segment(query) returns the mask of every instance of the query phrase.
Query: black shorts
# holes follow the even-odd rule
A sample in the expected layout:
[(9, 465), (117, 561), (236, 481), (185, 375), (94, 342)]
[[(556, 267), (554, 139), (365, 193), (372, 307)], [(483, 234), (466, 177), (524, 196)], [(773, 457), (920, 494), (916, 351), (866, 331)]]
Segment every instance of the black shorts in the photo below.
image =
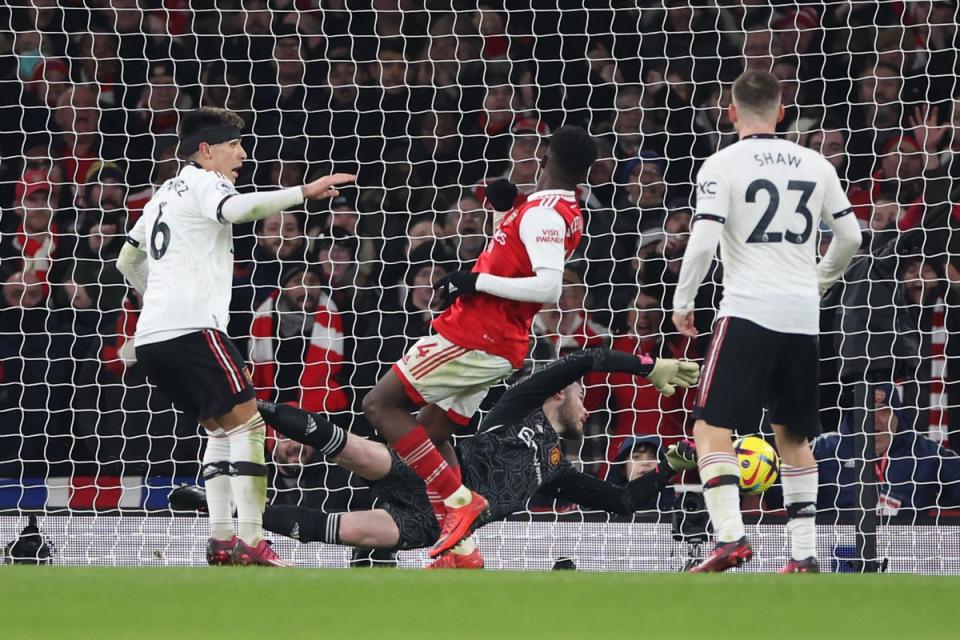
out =
[(255, 392), (243, 359), (229, 338), (220, 331), (207, 329), (164, 341), (136, 347), (137, 362), (143, 369), (149, 382), (156, 386), (177, 409), (201, 421), (226, 414), (236, 406), (255, 397)]
[(439, 538), (440, 527), (426, 494), (426, 489), (422, 480), (391, 450), (392, 466), (387, 476), (371, 484), (376, 501), (374, 507), (386, 510), (396, 523), (400, 533), (400, 537), (395, 549), (400, 550), (415, 549), (430, 546)]
[(760, 432), (763, 408), (767, 410), (769, 422), (783, 425), (793, 434), (810, 439), (819, 435), (819, 367), (818, 336), (775, 332), (742, 318), (724, 317), (716, 323), (693, 410), (694, 418), (704, 420), (711, 425), (748, 433)]

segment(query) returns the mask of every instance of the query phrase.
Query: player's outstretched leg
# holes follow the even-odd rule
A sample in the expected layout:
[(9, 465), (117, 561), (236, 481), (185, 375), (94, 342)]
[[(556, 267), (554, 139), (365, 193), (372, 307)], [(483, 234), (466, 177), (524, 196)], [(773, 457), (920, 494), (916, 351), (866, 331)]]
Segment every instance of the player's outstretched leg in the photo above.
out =
[(280, 433), (296, 441), (313, 447), (330, 461), (356, 474), (365, 480), (377, 481), (389, 474), (392, 464), (392, 459), (388, 449), (383, 444), (362, 438), (348, 433), (319, 414), (309, 412), (293, 406), (263, 401), (257, 401), (259, 411), (270, 426)]
[(795, 434), (783, 425), (774, 424), (773, 427), (780, 456), (782, 461), (780, 474), (785, 506), (788, 514), (787, 530), (791, 545), (791, 558), (781, 570), (780, 573), (819, 573), (819, 564), (816, 553), (816, 529), (815, 522), (818, 485), (818, 473), (817, 464), (806, 438)]
[(752, 549), (747, 540), (741, 514), (739, 491), (740, 477), (738, 460), (733, 448), (730, 430), (712, 426), (702, 420), (698, 420), (694, 428), (699, 470), (704, 489), (704, 499), (716, 533), (717, 547), (705, 561), (689, 570), (694, 573), (720, 572), (739, 566), (752, 558)]
[[(371, 548), (393, 549), (400, 543), (400, 532), (394, 518), (384, 509), (358, 512), (338, 513), (327, 513), (317, 509), (292, 505), (267, 505), (263, 515), (263, 526), (265, 530), (297, 540), (302, 543), (319, 542)], [(197, 511), (203, 513), (208, 511), (209, 492), (200, 486), (182, 485), (171, 491), (168, 499), (172, 508), (179, 511)], [(420, 544), (429, 543), (425, 537)]]
[(435, 557), (452, 548), (471, 532), (478, 520), (488, 509), (488, 502), (483, 496), (464, 486), (431, 441), (425, 428), (414, 421), (410, 414), (410, 402), (407, 391), (395, 371), (390, 370), (364, 398), (363, 405), (365, 415), (401, 458), (424, 482), (428, 490), (436, 493), (445, 503), (447, 510), (440, 536), (429, 552), (430, 557)]

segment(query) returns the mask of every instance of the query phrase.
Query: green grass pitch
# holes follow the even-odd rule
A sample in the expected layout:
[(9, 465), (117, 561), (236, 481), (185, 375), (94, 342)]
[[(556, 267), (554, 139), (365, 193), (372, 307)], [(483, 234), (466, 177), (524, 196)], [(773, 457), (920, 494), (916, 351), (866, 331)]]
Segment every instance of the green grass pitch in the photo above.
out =
[(0, 568), (0, 638), (7, 640), (104, 639), (306, 639), (495, 638), (544, 639), (569, 638), (666, 639), (845, 638), (960, 638), (954, 612), (960, 585), (956, 578), (901, 575), (810, 575), (792, 576), (731, 574), (707, 576), (568, 572), (432, 572), (388, 569), (292, 570), (237, 568), (78, 568), (17, 566)]

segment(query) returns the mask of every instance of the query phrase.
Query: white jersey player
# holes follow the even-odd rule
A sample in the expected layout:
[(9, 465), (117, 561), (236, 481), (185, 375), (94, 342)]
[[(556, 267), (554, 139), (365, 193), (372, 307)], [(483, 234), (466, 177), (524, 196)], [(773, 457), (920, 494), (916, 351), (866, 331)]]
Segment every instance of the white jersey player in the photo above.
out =
[[(838, 279), (861, 244), (860, 228), (833, 167), (822, 155), (775, 136), (774, 131), (783, 114), (779, 81), (767, 72), (747, 71), (734, 83), (730, 114), (741, 140), (707, 159), (697, 177), (697, 210), (674, 298), (674, 322), (681, 334), (696, 336), (693, 320), (694, 297), (719, 247), (723, 270), (723, 297), (694, 407), (696, 445), (705, 500), (717, 534), (717, 549), (695, 572), (721, 571), (742, 564), (752, 556), (739, 509), (739, 463), (731, 442), (732, 431), (758, 432), (762, 410), (767, 409), (782, 460), (781, 475), (793, 555), (782, 572), (817, 572), (814, 522), (818, 472), (808, 441), (819, 433), (818, 366), (819, 296)], [(821, 219), (833, 229), (833, 239), (824, 258), (817, 264), (817, 232)]]
[[(182, 412), (197, 417), (209, 434), (202, 467), (210, 501), (211, 536), (206, 554), (209, 564), (243, 564), (284, 565), (262, 537), (262, 516), (266, 493), (266, 471), (263, 448), (265, 424), (256, 407), (253, 388), (243, 359), (225, 332), (228, 320), (233, 268), (232, 223), (253, 222), (303, 202), (305, 198), (324, 198), (339, 195), (336, 186), (352, 181), (355, 176), (343, 174), (330, 175), (304, 186), (242, 195), (233, 186), (246, 156), (240, 142), (243, 119), (222, 109), (203, 108), (185, 115), (180, 130), (180, 155), (189, 160), (176, 177), (166, 181), (146, 206), (118, 258), (118, 268), (144, 297), (135, 337), (136, 359), (148, 378)], [(237, 508), (238, 530), (233, 534), (233, 504)]]

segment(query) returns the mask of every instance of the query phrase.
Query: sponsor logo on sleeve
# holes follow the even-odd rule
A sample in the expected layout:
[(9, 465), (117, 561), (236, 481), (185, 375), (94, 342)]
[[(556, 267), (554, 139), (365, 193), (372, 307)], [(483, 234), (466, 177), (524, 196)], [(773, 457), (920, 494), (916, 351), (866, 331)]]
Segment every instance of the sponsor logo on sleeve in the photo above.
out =
[(543, 229), (536, 237), (536, 241), (539, 245), (541, 243), (550, 244), (561, 244), (565, 241), (563, 235), (558, 229)]
[(697, 197), (707, 199), (715, 197), (716, 195), (717, 182), (710, 180), (702, 180), (697, 183)]

